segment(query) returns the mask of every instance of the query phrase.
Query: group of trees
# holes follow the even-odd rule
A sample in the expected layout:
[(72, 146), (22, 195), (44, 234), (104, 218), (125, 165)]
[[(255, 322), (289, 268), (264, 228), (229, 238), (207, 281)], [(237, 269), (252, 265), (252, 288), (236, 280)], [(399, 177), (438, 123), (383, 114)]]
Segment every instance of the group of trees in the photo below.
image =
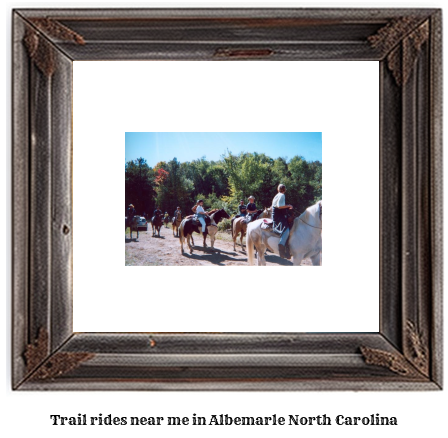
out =
[(143, 157), (125, 164), (125, 205), (134, 204), (138, 214), (152, 213), (156, 205), (171, 215), (179, 205), (184, 213), (190, 212), (197, 199), (204, 199), (206, 208), (223, 208), (230, 214), (237, 212), (238, 202), (242, 199), (247, 203), (248, 196), (253, 195), (258, 208), (269, 207), (277, 191), (278, 184), (283, 183), (287, 188), (286, 196), (287, 202), (301, 212), (322, 198), (322, 163), (318, 161), (310, 162), (299, 156), (295, 156), (291, 159), (279, 158), (274, 159), (264, 154), (252, 153), (241, 153), (237, 156), (229, 152), (219, 161), (208, 161), (204, 158), (182, 163), (175, 158), (167, 162), (160, 162), (152, 169)]

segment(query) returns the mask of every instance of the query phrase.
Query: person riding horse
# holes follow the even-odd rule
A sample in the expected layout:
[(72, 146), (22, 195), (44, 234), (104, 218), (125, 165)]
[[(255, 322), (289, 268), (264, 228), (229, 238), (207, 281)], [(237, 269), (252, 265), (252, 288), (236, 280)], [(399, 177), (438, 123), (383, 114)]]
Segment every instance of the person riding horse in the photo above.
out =
[(257, 208), (255, 202), (254, 203), (255, 199), (254, 196), (249, 196), (248, 201), (249, 199), (249, 202), (246, 207), (247, 213), (246, 218), (246, 223), (248, 223), (252, 221), (254, 217), (254, 213), (255, 215), (257, 212)]
[(168, 224), (170, 220), (168, 212), (165, 212), (163, 219), (164, 224), (165, 222), (165, 227), (168, 228)]
[(200, 234), (204, 234), (206, 230), (206, 226), (205, 217), (209, 214), (204, 210), (203, 205), (203, 201), (202, 199), (197, 202), (195, 212), (198, 219), (202, 226), (202, 230), (201, 228), (202, 233)]
[[(178, 237), (179, 229), (182, 219), (182, 212), (179, 206), (178, 206), (176, 210), (174, 212), (172, 219), (172, 223), (173, 235), (174, 237)], [(175, 233), (176, 231), (176, 235)]]
[(136, 211), (133, 204), (129, 204), (129, 205), (126, 211), (127, 223), (128, 227), (131, 224), (133, 219), (136, 214)]
[(245, 205), (243, 200), (240, 200), (240, 205), (238, 206), (239, 214), (235, 217), (243, 217), (245, 216), (247, 212), (246, 205)]
[(232, 218), (231, 221), (231, 229), (233, 229), (233, 223), (236, 218), (246, 216), (246, 214), (247, 210), (243, 200), (240, 200), (240, 204), (238, 207), (239, 213)]
[(179, 213), (181, 215), (182, 213), (180, 207), (178, 206), (173, 215), (174, 218), (176, 218)]
[(156, 208), (153, 213), (153, 217), (155, 217), (159, 216), (163, 214), (161, 210), (160, 210), (158, 206), (156, 206)]
[(287, 219), (289, 211), (293, 209), (292, 205), (286, 204), (285, 199), (285, 195), (286, 189), (285, 185), (281, 184), (278, 187), (278, 193), (274, 198), (272, 204), (272, 218), (274, 222), (274, 230), (279, 234), (281, 234), (281, 238), (279, 244), (279, 253), (281, 258), (285, 258), (289, 259), (291, 257), (288, 249), (286, 246), (287, 241), (290, 233), (288, 219)]
[(191, 210), (192, 210), (193, 214), (191, 215), (186, 216), (186, 219), (192, 218), (196, 215), (196, 211), (198, 207), (200, 202), (203, 202), (203, 200), (198, 200), (194, 206), (193, 206)]

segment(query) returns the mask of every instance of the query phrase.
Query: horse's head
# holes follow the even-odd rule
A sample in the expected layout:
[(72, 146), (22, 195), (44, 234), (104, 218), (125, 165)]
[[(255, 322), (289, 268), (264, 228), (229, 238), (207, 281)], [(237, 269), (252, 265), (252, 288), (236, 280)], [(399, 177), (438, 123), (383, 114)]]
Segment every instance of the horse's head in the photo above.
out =
[(315, 204), (307, 208), (299, 217), (300, 220), (306, 224), (314, 228), (322, 229), (322, 199)]
[(320, 200), (314, 205), (310, 207), (307, 211), (309, 210), (312, 215), (315, 219), (314, 219), (316, 224), (320, 224), (319, 226), (321, 229), (322, 225), (322, 200)]
[(230, 217), (230, 215), (223, 209), (221, 209), (222, 213), (222, 218), (229, 219)]
[(260, 218), (270, 218), (271, 216), (271, 212), (272, 208), (271, 207), (267, 208), (265, 207), (260, 216)]
[(220, 220), (224, 218), (228, 219), (230, 217), (227, 212), (223, 209), (220, 209), (211, 215), (211, 216), (215, 222), (215, 223), (219, 223)]

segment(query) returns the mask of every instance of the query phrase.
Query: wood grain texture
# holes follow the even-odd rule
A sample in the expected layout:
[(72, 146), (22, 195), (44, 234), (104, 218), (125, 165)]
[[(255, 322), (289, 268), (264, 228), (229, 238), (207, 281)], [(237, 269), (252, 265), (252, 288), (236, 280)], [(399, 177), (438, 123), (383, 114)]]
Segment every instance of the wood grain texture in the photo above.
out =
[[(279, 377), (253, 378), (253, 370), (248, 369), (245, 375), (239, 378), (181, 379), (164, 378), (152, 379), (139, 378), (135, 379), (113, 380), (105, 377), (92, 381), (80, 379), (72, 380), (59, 379), (43, 381), (27, 381), (20, 388), (21, 390), (46, 391), (77, 391), (81, 390), (100, 391), (227, 391), (342, 391), (432, 391), (441, 389), (433, 382), (408, 381), (397, 379), (385, 380), (379, 378), (367, 380), (353, 381), (341, 379), (328, 380), (323, 377), (318, 379), (283, 378)], [(201, 373), (206, 374), (208, 369), (203, 369)]]
[(52, 78), (51, 106), (52, 110), (51, 125), (52, 134), (51, 195), (51, 249), (52, 255), (51, 264), (51, 300), (50, 305), (51, 335), (50, 339), (52, 352), (58, 348), (73, 332), (72, 322), (73, 316), (72, 294), (67, 294), (72, 288), (72, 227), (72, 123), (72, 88), (66, 84), (73, 84), (72, 62), (65, 55), (58, 51), (55, 55), (56, 68)]
[(50, 333), (49, 325), (51, 280), (51, 265), (52, 261), (51, 246), (51, 216), (52, 212), (51, 197), (51, 169), (52, 147), (51, 110), (51, 77), (41, 71), (35, 63), (30, 62), (30, 118), (29, 122), (30, 136), (29, 144), (30, 164), (30, 250), (29, 300), (30, 314), (29, 341), (34, 340), (38, 335), (40, 329), (44, 328)]
[(380, 331), (398, 348), (402, 348), (402, 305), (403, 301), (402, 292), (402, 254), (401, 247), (403, 239), (402, 228), (402, 190), (401, 186), (402, 176), (402, 118), (401, 91), (386, 65), (386, 61), (382, 61), (379, 66), (380, 84), (380, 207), (380, 323)]
[(312, 355), (320, 352), (329, 355), (345, 354), (350, 355), (359, 355), (359, 345), (368, 345), (373, 348), (394, 351), (394, 347), (380, 334), (341, 334), (267, 333), (251, 333), (243, 334), (233, 333), (211, 334), (194, 333), (176, 334), (162, 333), (132, 334), (109, 333), (99, 334), (77, 333), (64, 346), (62, 351), (92, 351), (98, 354), (144, 354), (153, 355), (177, 354), (181, 355), (188, 354), (229, 354), (233, 355), (244, 354), (273, 354), (291, 354)]
[(430, 171), (430, 231), (431, 253), (430, 269), (431, 285), (431, 331), (428, 335), (430, 344), (431, 358), (431, 377), (442, 386), (443, 382), (443, 201), (443, 131), (442, 104), (443, 89), (442, 70), (443, 57), (442, 44), (442, 11), (436, 11), (431, 17), (429, 55), (430, 62), (429, 69), (430, 80), (429, 97), (429, 117)]
[[(29, 199), (29, 122), (29, 67), (28, 56), (22, 42), (25, 31), (25, 22), (18, 16), (14, 14), (13, 23), (13, 75), (12, 98), (13, 102), (12, 121), (13, 126), (12, 139), (12, 185), (13, 189), (12, 206), (12, 307), (14, 325), (12, 331), (13, 336), (12, 343), (13, 347), (12, 358), (12, 386), (16, 387), (26, 375), (26, 369), (23, 354), (29, 341), (28, 335), (30, 310), (28, 305), (29, 273), (29, 230), (30, 222)], [(21, 217), (21, 221), (15, 221), (13, 218)]]
[[(441, 11), (430, 9), (199, 9), (189, 10), (147, 9), (63, 10), (23, 10), (14, 11), (13, 162), (14, 215), (26, 216), (29, 233), (14, 233), (13, 250), (14, 323), (13, 388), (28, 390), (408, 390), (434, 390), (442, 387), (442, 129)], [(379, 60), (380, 98), (380, 333), (343, 334), (265, 333), (149, 333), (85, 334), (72, 332), (72, 278), (72, 60), (213, 60), (219, 62), (259, 59), (267, 61), (298, 60)], [(51, 53), (50, 69), (35, 61), (39, 44)], [(49, 336), (43, 348), (31, 347), (43, 329)], [(39, 358), (26, 373), (25, 352)], [(35, 33), (26, 35), (27, 27)]]

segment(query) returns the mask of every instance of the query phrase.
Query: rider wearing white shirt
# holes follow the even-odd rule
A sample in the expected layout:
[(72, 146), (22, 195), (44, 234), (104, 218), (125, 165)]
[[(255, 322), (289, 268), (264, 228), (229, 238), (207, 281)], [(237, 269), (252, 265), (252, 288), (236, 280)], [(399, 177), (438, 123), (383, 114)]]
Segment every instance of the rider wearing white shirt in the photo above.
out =
[(279, 253), (281, 258), (290, 258), (290, 255), (286, 251), (285, 245), (289, 236), (289, 226), (288, 221), (286, 215), (287, 211), (293, 208), (292, 205), (286, 204), (285, 200), (285, 196), (286, 188), (282, 183), (278, 187), (278, 193), (274, 198), (272, 204), (272, 218), (276, 226), (281, 223), (284, 230), (281, 236), (279, 244)]
[(204, 233), (206, 229), (206, 227), (205, 216), (208, 215), (206, 211), (204, 210), (203, 205), (203, 200), (199, 200), (197, 206), (196, 210), (196, 214), (202, 226), (202, 233)]
[(277, 208), (283, 206), (285, 206), (285, 194), (280, 192), (274, 197), (272, 204), (272, 207), (276, 207)]

